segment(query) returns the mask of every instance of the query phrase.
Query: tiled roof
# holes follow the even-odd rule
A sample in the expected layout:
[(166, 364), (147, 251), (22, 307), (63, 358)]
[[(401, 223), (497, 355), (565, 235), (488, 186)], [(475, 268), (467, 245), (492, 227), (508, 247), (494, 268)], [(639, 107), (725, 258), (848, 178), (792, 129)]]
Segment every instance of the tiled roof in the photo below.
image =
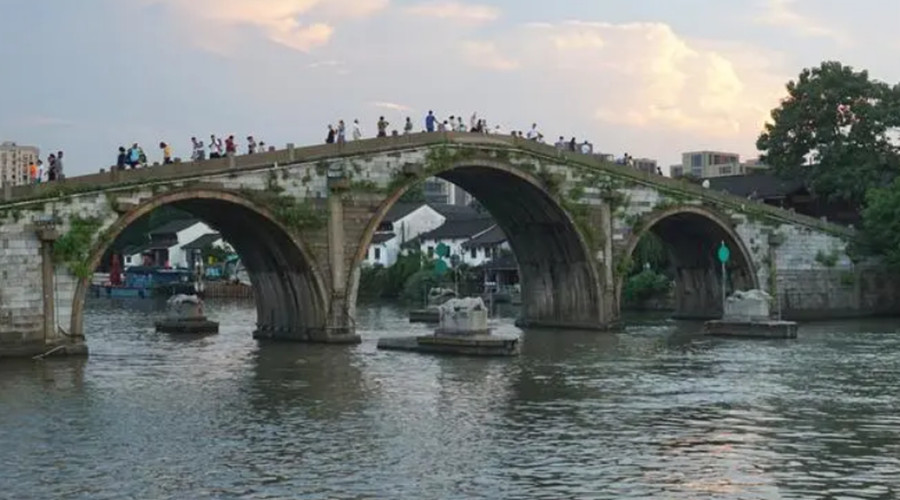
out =
[(461, 245), (465, 248), (488, 247), (500, 244), (506, 241), (507, 237), (500, 227), (496, 225), (467, 241)]
[(449, 219), (437, 228), (419, 236), (418, 239), (422, 241), (429, 240), (443, 240), (468, 239), (481, 233), (495, 224), (494, 220), (489, 217), (482, 217), (478, 218), (454, 219)]
[(408, 215), (424, 205), (426, 203), (416, 202), (398, 202), (391, 206), (384, 218), (382, 222), (394, 222)]
[(185, 250), (202, 249), (212, 244), (221, 239), (221, 235), (218, 233), (208, 233), (203, 235), (191, 242), (181, 247)]
[(724, 191), (736, 196), (747, 197), (755, 193), (755, 197), (763, 199), (783, 197), (806, 188), (802, 181), (785, 180), (768, 173), (728, 176), (709, 178), (710, 190)]
[(372, 239), (371, 244), (380, 244), (391, 240), (396, 237), (395, 233), (390, 232), (386, 233), (376, 233)]
[(177, 220), (171, 221), (156, 228), (152, 229), (149, 233), (151, 235), (172, 234), (177, 233), (192, 226), (201, 222), (196, 219), (185, 219), (181, 220)]

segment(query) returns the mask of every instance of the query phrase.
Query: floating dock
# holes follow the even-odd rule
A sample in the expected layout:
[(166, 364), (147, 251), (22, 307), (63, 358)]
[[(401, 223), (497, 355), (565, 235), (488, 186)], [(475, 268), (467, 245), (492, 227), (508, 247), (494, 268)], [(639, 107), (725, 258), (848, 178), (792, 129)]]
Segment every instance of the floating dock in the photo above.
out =
[(519, 336), (513, 336), (490, 334), (468, 335), (437, 335), (431, 335), (385, 338), (380, 339), (377, 345), (378, 349), (416, 352), (475, 356), (498, 357), (519, 355), (520, 349)]
[(157, 321), (155, 325), (157, 332), (161, 332), (175, 334), (211, 334), (218, 333), (219, 329), (219, 323), (209, 320), (202, 316), (189, 318), (173, 318)]
[(711, 320), (704, 323), (704, 334), (714, 336), (749, 338), (776, 339), (797, 339), (798, 323), (791, 321), (769, 320), (753, 320), (749, 321), (729, 320)]

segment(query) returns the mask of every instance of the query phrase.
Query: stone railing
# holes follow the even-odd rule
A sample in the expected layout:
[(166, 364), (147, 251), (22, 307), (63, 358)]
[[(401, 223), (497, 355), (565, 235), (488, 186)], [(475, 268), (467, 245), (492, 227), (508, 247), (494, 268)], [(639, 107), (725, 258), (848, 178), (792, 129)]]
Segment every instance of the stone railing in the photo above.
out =
[(345, 142), (341, 144), (323, 144), (296, 148), (291, 145), (282, 150), (191, 162), (184, 162), (125, 170), (108, 169), (99, 173), (66, 178), (65, 180), (7, 188), (0, 199), (0, 206), (11, 203), (23, 203), (79, 193), (100, 191), (112, 188), (180, 180), (201, 179), (206, 176), (228, 172), (258, 170), (274, 166), (400, 151), (444, 144), (483, 149), (506, 149), (518, 151), (575, 167), (602, 171), (616, 178), (625, 179), (634, 183), (732, 208), (745, 213), (754, 212), (771, 219), (805, 226), (826, 232), (848, 236), (854, 234), (852, 229), (755, 201), (725, 193), (710, 190), (682, 179), (673, 179), (602, 160), (595, 156), (559, 149), (553, 146), (511, 136), (455, 132), (421, 133)]

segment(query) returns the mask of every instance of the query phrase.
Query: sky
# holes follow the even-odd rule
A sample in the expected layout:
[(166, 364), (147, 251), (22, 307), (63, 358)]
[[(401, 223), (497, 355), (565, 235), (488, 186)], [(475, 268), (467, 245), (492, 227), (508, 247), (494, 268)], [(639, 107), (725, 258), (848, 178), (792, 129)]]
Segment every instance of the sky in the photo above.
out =
[(836, 59), (891, 83), (900, 82), (900, 40), (895, 35), (900, 2), (887, 0), (483, 0), (479, 2), (407, 0), (0, 0), (0, 62), (0, 139), (41, 147), (42, 156), (64, 149), (67, 175), (93, 173), (114, 163), (118, 146), (141, 142), (153, 162), (160, 160), (159, 141), (172, 143), (176, 156), (189, 157), (191, 136), (249, 135), (281, 147), (291, 141), (299, 146), (324, 142), (327, 124), (359, 119), (365, 135), (373, 135), (379, 115), (398, 127), (410, 115), (418, 130), (428, 109), (443, 117), (476, 113), (506, 130), (527, 130), (534, 122), (551, 143), (561, 135), (593, 142), (596, 151), (657, 159), (664, 167), (680, 162), (680, 152), (707, 149), (740, 153), (744, 159), (756, 157), (755, 141), (771, 110), (785, 94), (784, 85), (803, 68)]

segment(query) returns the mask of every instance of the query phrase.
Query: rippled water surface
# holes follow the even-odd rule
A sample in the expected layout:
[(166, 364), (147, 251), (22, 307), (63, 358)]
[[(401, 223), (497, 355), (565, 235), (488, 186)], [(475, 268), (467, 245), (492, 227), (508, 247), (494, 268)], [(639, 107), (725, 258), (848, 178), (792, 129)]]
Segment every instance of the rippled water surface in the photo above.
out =
[[(803, 326), (797, 341), (758, 341), (710, 339), (697, 335), (698, 325), (643, 318), (617, 334), (539, 331), (524, 332), (524, 353), (517, 359), (471, 359), (376, 351), (378, 336), (422, 332), (425, 328), (408, 324), (401, 310), (384, 307), (362, 308), (359, 320), (363, 344), (349, 347), (257, 343), (251, 336), (255, 315), (252, 303), (209, 303), (208, 314), (223, 324), (221, 334), (189, 340), (152, 332), (158, 314), (149, 304), (92, 302), (86, 328), (92, 355), (85, 360), (0, 361), (0, 498), (319, 498), (324, 499), (679, 498), (900, 498), (900, 326), (891, 321), (862, 321)], [(500, 320), (497, 329), (517, 333), (511, 319)]]

